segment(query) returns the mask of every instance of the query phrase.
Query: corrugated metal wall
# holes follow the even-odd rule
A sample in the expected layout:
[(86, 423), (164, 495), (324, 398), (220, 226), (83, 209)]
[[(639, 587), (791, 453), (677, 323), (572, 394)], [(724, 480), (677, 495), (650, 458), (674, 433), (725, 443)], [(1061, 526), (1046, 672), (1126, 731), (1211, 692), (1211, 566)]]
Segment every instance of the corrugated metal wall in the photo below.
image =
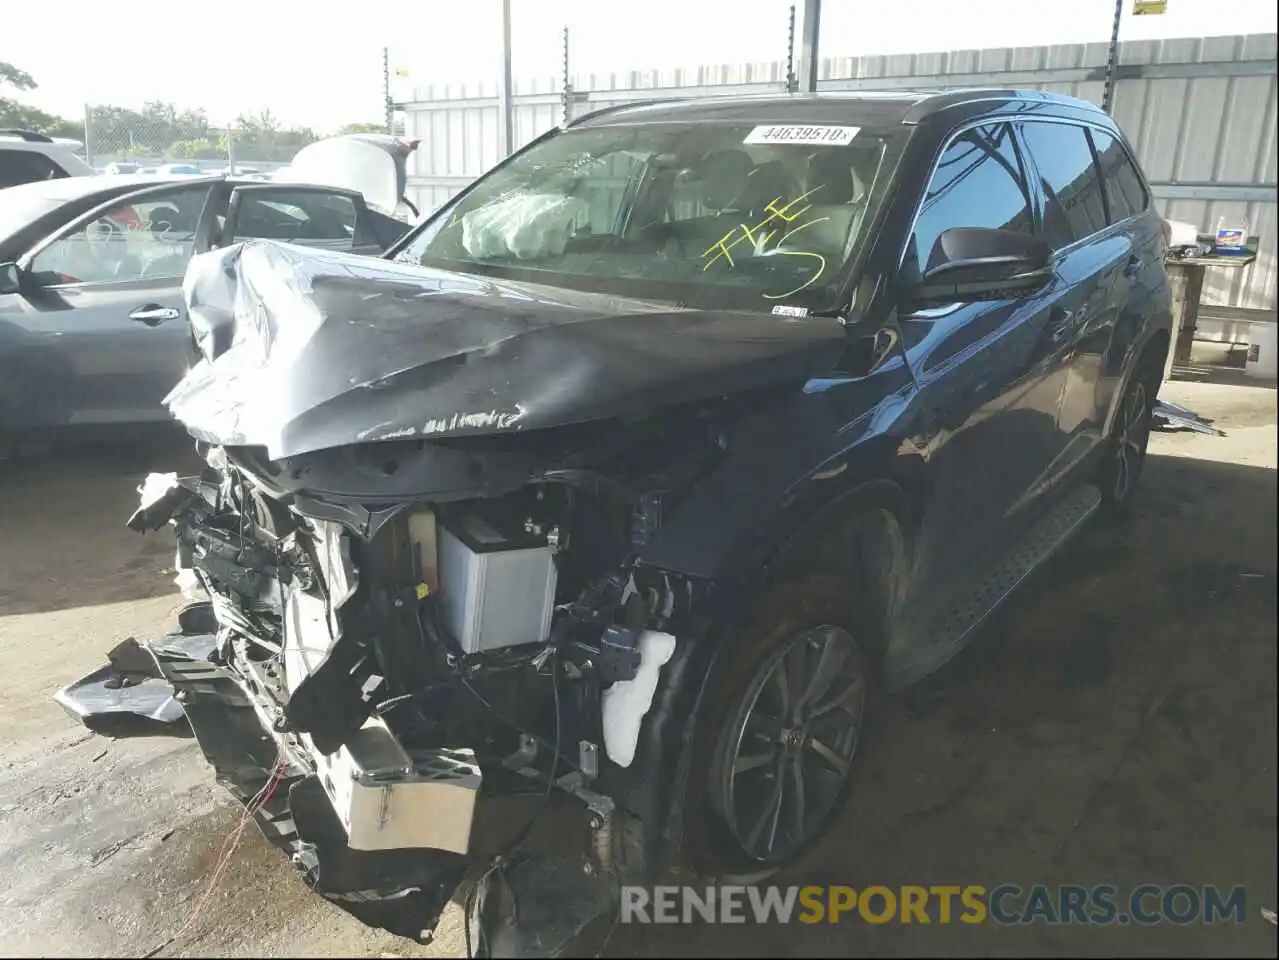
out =
[[(1220, 218), (1246, 222), (1261, 241), (1258, 262), (1243, 271), (1209, 270), (1203, 302), (1275, 311), (1277, 266), (1276, 139), (1278, 36), (1260, 35), (1127, 42), (1121, 45), (1113, 114), (1135, 145), (1164, 215), (1212, 230)], [(886, 89), (996, 86), (1045, 89), (1101, 103), (1107, 45), (1101, 43), (850, 58), (825, 58), (820, 66), (820, 89)], [(421, 210), (433, 209), (499, 161), (498, 93), (492, 84), (418, 89), (418, 101), (405, 105), (407, 134), (424, 139), (409, 180), (412, 197)], [(573, 116), (611, 104), (671, 95), (690, 96), (783, 91), (785, 64), (775, 62), (575, 77)], [(562, 121), (564, 107), (557, 80), (547, 78), (514, 86), (514, 144), (521, 145)]]

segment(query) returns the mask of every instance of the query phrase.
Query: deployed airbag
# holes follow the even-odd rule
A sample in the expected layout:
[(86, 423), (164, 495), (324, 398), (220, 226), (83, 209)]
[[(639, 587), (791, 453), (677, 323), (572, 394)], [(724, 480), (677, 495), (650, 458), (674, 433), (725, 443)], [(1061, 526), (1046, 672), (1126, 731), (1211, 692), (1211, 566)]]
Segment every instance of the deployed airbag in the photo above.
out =
[(518, 195), (480, 208), (465, 215), (462, 219), (463, 247), (469, 255), (478, 259), (502, 258), (531, 259), (563, 255), (575, 224), (587, 213), (587, 204), (580, 199), (553, 195)]

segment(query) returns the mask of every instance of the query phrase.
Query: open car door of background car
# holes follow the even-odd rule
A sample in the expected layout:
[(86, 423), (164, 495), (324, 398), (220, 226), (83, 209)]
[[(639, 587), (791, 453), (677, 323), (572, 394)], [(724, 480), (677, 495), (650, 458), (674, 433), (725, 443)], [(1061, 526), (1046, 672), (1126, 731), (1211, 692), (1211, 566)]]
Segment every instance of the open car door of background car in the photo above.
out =
[(407, 224), (371, 210), (362, 195), (356, 191), (318, 186), (257, 183), (236, 186), (232, 191), (225, 221), (221, 230), (220, 246), (226, 246), (246, 239), (271, 239), (309, 247), (375, 256), (380, 255), (408, 229)]
[(181, 281), (190, 257), (206, 236), (212, 213), (209, 201), (213, 180), (163, 183), (116, 195), (66, 223), (27, 250), (13, 267), (18, 291), (0, 297), (0, 325), (6, 332), (0, 354), (0, 425), (17, 429), (139, 423), (169, 419), (161, 400), (186, 371), (189, 335)]

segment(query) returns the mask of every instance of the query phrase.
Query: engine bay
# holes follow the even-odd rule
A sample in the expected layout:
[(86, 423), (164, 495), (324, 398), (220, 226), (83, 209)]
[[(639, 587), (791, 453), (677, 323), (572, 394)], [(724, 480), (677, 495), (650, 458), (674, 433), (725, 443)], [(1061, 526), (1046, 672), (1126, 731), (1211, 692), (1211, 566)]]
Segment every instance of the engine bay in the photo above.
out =
[[(662, 668), (675, 653), (678, 626), (704, 588), (687, 577), (642, 565), (637, 554), (662, 525), (663, 511), (695, 480), (688, 463), (711, 463), (720, 449), (710, 422), (694, 418), (675, 449), (686, 453), (695, 434), (701, 437), (701, 457), (678, 457), (679, 470), (636, 473), (606, 445), (594, 443), (589, 458), (564, 454), (541, 480), (496, 496), (341, 505), (343, 519), (326, 519), (317, 499), (281, 490), (278, 478), (290, 474), (287, 465), (265, 464), (256, 450), (202, 447), (208, 467), (199, 478), (152, 475), (130, 525), (143, 531), (171, 524), (176, 534), (178, 581), (212, 606), (218, 644), (208, 658), (231, 675), (295, 777), (313, 780), (323, 791), (353, 851), (439, 851), (474, 858), (471, 836), (480, 797), (560, 792), (579, 801), (590, 860), (603, 872), (622, 859), (618, 840), (632, 764)], [(430, 444), (378, 449), (384, 466), (392, 455), (431, 456)], [(359, 524), (361, 506), (376, 523)]]

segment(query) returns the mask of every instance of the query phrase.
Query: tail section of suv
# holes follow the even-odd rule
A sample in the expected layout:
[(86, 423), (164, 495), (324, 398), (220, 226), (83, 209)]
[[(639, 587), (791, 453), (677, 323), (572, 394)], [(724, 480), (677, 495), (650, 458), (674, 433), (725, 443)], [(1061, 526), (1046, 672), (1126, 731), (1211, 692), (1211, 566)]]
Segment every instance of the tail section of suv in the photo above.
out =
[(2, 129), (0, 133), (0, 189), (36, 181), (58, 179), (66, 177), (91, 175), (95, 172), (89, 164), (74, 153), (70, 147), (46, 135), (28, 131)]

